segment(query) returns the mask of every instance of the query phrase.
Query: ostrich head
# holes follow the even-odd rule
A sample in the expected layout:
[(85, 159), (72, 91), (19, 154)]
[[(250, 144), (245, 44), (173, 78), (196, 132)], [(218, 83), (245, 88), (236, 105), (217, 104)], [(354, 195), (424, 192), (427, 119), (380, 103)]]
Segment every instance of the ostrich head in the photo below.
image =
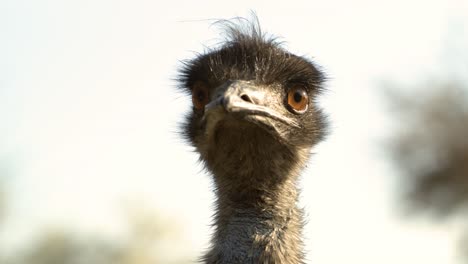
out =
[[(259, 261), (268, 247), (277, 248), (276, 242), (288, 241), (286, 234), (281, 241), (262, 240), (258, 238), (267, 233), (258, 230), (266, 230), (287, 224), (293, 234), (287, 247), (300, 247), (300, 241), (296, 241), (302, 225), (301, 214), (295, 205), (297, 198), (296, 178), (307, 161), (312, 146), (323, 138), (325, 127), (324, 117), (316, 102), (317, 97), (322, 89), (323, 73), (309, 60), (286, 51), (277, 40), (262, 33), (258, 23), (239, 23), (225, 22), (227, 35), (226, 41), (219, 48), (211, 49), (191, 60), (186, 61), (180, 73), (180, 87), (191, 95), (193, 106), (184, 123), (185, 136), (196, 149), (207, 169), (213, 174), (217, 199), (217, 207), (215, 223), (217, 230), (214, 240), (214, 249), (205, 259), (210, 263), (235, 263), (250, 260), (242, 249), (231, 252), (228, 245), (245, 245), (244, 251), (259, 249), (257, 258), (251, 258)], [(231, 223), (244, 223), (252, 220), (255, 231), (237, 230)], [(299, 263), (300, 254), (293, 253), (290, 258), (293, 262), (277, 262), (280, 263)], [(270, 256), (262, 259), (281, 259), (281, 256), (274, 257)], [(237, 231), (239, 237), (229, 236)]]

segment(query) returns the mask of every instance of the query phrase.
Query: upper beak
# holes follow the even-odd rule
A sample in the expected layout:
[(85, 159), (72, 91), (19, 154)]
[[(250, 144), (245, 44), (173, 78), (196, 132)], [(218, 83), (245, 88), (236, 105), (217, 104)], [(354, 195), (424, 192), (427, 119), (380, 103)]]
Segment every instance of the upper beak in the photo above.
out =
[[(275, 101), (273, 100), (266, 94), (268, 90), (264, 87), (259, 87), (248, 81), (235, 81), (226, 83), (215, 90), (215, 95), (210, 103), (205, 106), (205, 116), (209, 115), (213, 112), (221, 111), (242, 116), (265, 117), (276, 120), (291, 126), (300, 127), (298, 123), (294, 120), (281, 114), (274, 109)], [(282, 105), (278, 107), (283, 107)]]

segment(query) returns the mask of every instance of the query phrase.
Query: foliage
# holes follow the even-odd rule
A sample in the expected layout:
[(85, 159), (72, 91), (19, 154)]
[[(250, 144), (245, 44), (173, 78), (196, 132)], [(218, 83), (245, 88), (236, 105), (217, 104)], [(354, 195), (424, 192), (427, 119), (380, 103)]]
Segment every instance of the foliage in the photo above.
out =
[(442, 84), (437, 86), (434, 93), (423, 96), (393, 96), (398, 114), (400, 130), (390, 144), (394, 160), (405, 176), (405, 194), (411, 207), (411, 211), (429, 211), (440, 217), (445, 217), (466, 210), (468, 205), (468, 98), (462, 85)]
[[(405, 203), (405, 212), (412, 214), (429, 213), (439, 219), (445, 219), (468, 214), (468, 86), (461, 83), (429, 83), (423, 85), (424, 89), (415, 89), (419, 91), (424, 91), (424, 95), (408, 95), (392, 94), (393, 109), (396, 114), (399, 126), (398, 132), (389, 145), (395, 163), (402, 171), (401, 186)], [(459, 250), (468, 260), (468, 225), (466, 225), (464, 233), (459, 244)]]

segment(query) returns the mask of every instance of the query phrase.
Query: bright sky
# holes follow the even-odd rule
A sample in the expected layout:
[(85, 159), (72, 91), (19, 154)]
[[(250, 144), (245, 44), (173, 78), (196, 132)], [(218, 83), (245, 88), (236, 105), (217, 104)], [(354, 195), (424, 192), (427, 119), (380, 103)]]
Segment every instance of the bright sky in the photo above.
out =
[(438, 72), (449, 19), (468, 10), (465, 1), (335, 1), (169, 1), (48, 1), (8, 0), (0, 3), (0, 121), (0, 158), (13, 161), (14, 177), (8, 179), (12, 203), (6, 236), (7, 241), (19, 240), (43, 225), (58, 224), (89, 232), (102, 232), (108, 235), (120, 234), (123, 225), (122, 208), (127, 201), (140, 202), (158, 210), (168, 219), (175, 218), (182, 227), (188, 249), (194, 257), (208, 244), (212, 197), (210, 180), (197, 163), (197, 157), (177, 134), (177, 126), (191, 102), (174, 90), (178, 61), (193, 57), (194, 52), (203, 52), (204, 46), (219, 43), (219, 32), (210, 19), (249, 16), (249, 10), (256, 10), (265, 31), (284, 38), (286, 48), (300, 55), (306, 55), (322, 65), (330, 77), (322, 104), (332, 121), (333, 134), (319, 146), (302, 180), (303, 193), (301, 203), (307, 210), (309, 223), (306, 228), (308, 258), (320, 264), (351, 263), (455, 263), (454, 228), (447, 229), (418, 219), (408, 220), (397, 217), (396, 210), (395, 173), (379, 146), (392, 129), (382, 93), (378, 85), (380, 80), (396, 80), (409, 83), (419, 81), (424, 75)]

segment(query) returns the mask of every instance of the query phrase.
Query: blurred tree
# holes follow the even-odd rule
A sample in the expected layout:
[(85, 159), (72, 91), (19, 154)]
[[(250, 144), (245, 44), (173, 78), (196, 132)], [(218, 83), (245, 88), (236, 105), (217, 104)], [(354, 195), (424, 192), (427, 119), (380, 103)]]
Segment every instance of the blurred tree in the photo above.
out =
[(188, 263), (186, 255), (186, 248), (182, 248), (178, 237), (179, 233), (173, 220), (163, 220), (160, 215), (156, 214), (153, 210), (149, 210), (147, 206), (142, 206), (140, 202), (138, 206), (131, 206), (127, 212), (129, 220), (129, 231), (125, 251), (122, 256), (122, 264), (135, 264), (174, 263)]
[(412, 209), (429, 211), (440, 217), (445, 217), (466, 210), (468, 206), (468, 97), (466, 93), (467, 89), (460, 85), (450, 84), (432, 85), (430, 89), (435, 88), (434, 93), (426, 96), (393, 96), (400, 126), (400, 130), (392, 142), (393, 157), (405, 175), (407, 189), (405, 191)]
[(12, 261), (12, 264), (97, 264), (110, 264), (112, 263), (119, 264), (120, 254), (119, 250), (112, 244), (94, 239), (88, 239), (80, 241), (75, 237), (63, 231), (48, 231), (43, 235), (24, 252), (18, 255), (16, 259)]
[(132, 211), (129, 215), (129, 234), (127, 239), (123, 241), (112, 241), (106, 238), (97, 236), (92, 237), (66, 231), (66, 229), (60, 229), (45, 231), (41, 234), (37, 240), (32, 242), (26, 250), (19, 251), (14, 258), (4, 259), (0, 256), (1, 264), (172, 264), (189, 263), (181, 252), (172, 250), (178, 248), (178, 244), (172, 224), (160, 220), (154, 212), (139, 208)]
[[(411, 89), (419, 91), (424, 91), (423, 95), (412, 95), (392, 94), (391, 99), (398, 122), (399, 128), (395, 136), (391, 141), (390, 148), (393, 158), (403, 174), (401, 189), (405, 198), (405, 212), (412, 214), (427, 212), (439, 219), (468, 214), (468, 88), (468, 84), (460, 83), (438, 83), (432, 82), (422, 85), (423, 89)], [(468, 260), (468, 225), (466, 225), (465, 233), (459, 248), (462, 255)]]
[[(48, 230), (43, 230), (36, 240), (28, 241), (26, 249), (15, 251), (7, 255), (3, 250), (2, 245), (0, 241), (0, 264), (175, 264), (188, 263), (187, 250), (179, 240), (177, 229), (173, 220), (163, 220), (159, 214), (138, 202), (126, 207), (125, 216), (128, 220), (128, 234), (126, 238), (118, 241), (113, 241), (108, 238), (96, 234), (91, 236), (76, 233), (70, 228), (53, 227)], [(2, 221), (6, 213), (6, 196), (5, 187), (7, 176), (11, 175), (4, 165), (7, 163), (0, 161), (0, 239), (2, 232)]]
[(461, 240), (459, 244), (459, 251), (464, 259), (468, 260), (468, 231), (466, 231), (464, 236)]

